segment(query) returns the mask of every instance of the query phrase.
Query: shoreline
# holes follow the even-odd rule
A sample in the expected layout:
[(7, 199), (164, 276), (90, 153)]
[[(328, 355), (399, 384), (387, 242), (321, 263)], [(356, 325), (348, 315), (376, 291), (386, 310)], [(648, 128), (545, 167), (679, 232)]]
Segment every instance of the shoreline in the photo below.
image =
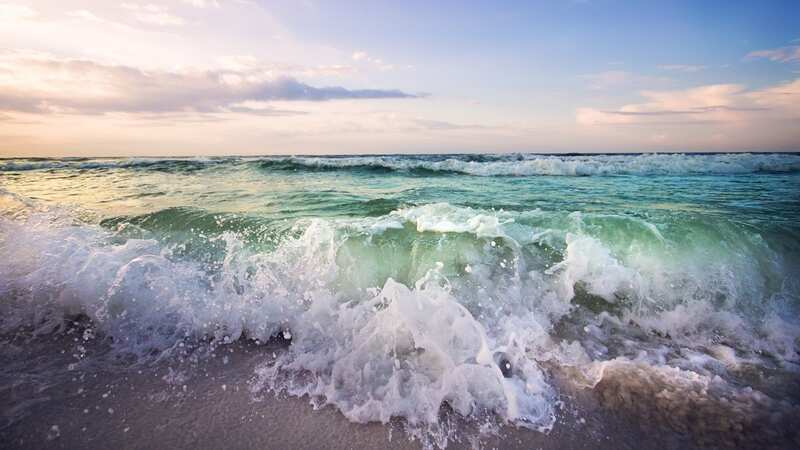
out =
[[(350, 422), (333, 407), (314, 408), (307, 398), (298, 398), (270, 392), (254, 394), (250, 389), (254, 368), (287, 344), (273, 341), (260, 345), (242, 342), (217, 347), (215, 356), (201, 359), (188, 358), (132, 367), (116, 367), (104, 360), (102, 344), (86, 344), (67, 333), (26, 339), (3, 337), (0, 401), (4, 422), (0, 430), (0, 439), (6, 448), (248, 448), (368, 448), (407, 449), (436, 448), (442, 444), (451, 449), (473, 448), (552, 449), (605, 448), (611, 449), (714, 448), (724, 443), (705, 446), (691, 435), (641, 419), (623, 409), (616, 410), (605, 407), (598, 393), (591, 389), (571, 389), (554, 379), (561, 403), (553, 430), (545, 433), (504, 425), (488, 433), (479, 431), (483, 424), (462, 419), (452, 413), (442, 412), (442, 422), (449, 431), (439, 434), (438, 440), (422, 441), (405, 432), (403, 420), (395, 419), (389, 424)], [(84, 357), (74, 351), (80, 347), (85, 349)], [(81, 360), (78, 368), (71, 364)]]

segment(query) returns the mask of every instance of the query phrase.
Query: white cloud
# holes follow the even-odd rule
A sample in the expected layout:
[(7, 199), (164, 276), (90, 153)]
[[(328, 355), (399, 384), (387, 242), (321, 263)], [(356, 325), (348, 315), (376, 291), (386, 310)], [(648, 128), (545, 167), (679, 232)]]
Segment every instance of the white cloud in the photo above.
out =
[(217, 0), (180, 0), (184, 3), (198, 8), (219, 7), (220, 6)]
[(185, 24), (185, 20), (178, 16), (171, 14), (167, 6), (152, 4), (123, 3), (121, 7), (134, 12), (134, 17), (140, 22), (147, 24), (159, 26), (180, 26)]
[(11, 22), (27, 20), (35, 18), (38, 14), (34, 9), (26, 5), (11, 3), (0, 3), (0, 22)]
[(787, 46), (782, 48), (761, 50), (751, 52), (745, 57), (748, 59), (764, 58), (776, 62), (788, 63), (791, 62), (800, 62), (800, 46)]
[[(0, 24), (0, 44), (5, 49), (30, 49), (78, 58), (88, 58), (96, 61), (152, 69), (172, 70), (183, 67), (206, 67), (210, 61), (230, 53), (252, 54), (263, 60), (288, 62), (307, 66), (324, 65), (331, 66), (352, 63), (348, 54), (343, 55), (341, 50), (329, 45), (298, 39), (267, 7), (250, 0), (217, 1), (222, 7), (200, 9), (176, 0), (159, 2), (154, 0), (85, 0), (68, 2), (56, 0), (16, 0), (17, 3), (31, 5), (37, 14), (30, 20), (4, 21)], [(148, 4), (157, 5), (149, 10), (158, 11), (158, 5), (168, 5), (168, 13), (181, 17), (185, 26), (160, 26), (140, 21), (135, 15), (145, 12)], [(121, 7), (122, 2), (130, 8)]]
[(734, 84), (722, 84), (702, 86), (683, 90), (661, 91), (642, 91), (641, 96), (648, 101), (642, 103), (628, 104), (615, 109), (607, 110), (586, 107), (576, 109), (576, 121), (582, 125), (605, 125), (685, 123), (746, 123), (762, 119), (800, 119), (800, 79), (757, 90), (747, 90), (745, 86)]
[[(379, 70), (384, 71), (393, 70), (398, 68), (395, 64), (389, 64), (385, 63), (382, 59), (370, 56), (367, 52), (363, 51), (355, 51), (351, 56), (352, 60), (362, 63), (371, 65)], [(409, 65), (404, 66), (399, 66), (399, 68), (413, 69), (413, 66)]]
[(76, 10), (74, 11), (70, 11), (65, 14), (69, 17), (76, 18), (94, 22), (103, 23), (107, 22), (106, 20), (96, 15), (90, 11), (86, 10)]
[(356, 72), (356, 68), (349, 65), (320, 65), (309, 67), (299, 65), (287, 64), (272, 64), (266, 65), (256, 57), (251, 55), (231, 55), (217, 58), (218, 68), (236, 72), (244, 72), (259, 73), (263, 76), (276, 76), (280, 75), (300, 77), (308, 77), (312, 78), (324, 76), (342, 76)]
[(682, 72), (691, 73), (706, 70), (709, 66), (701, 65), (696, 65), (674, 64), (670, 64), (668, 65), (662, 65), (658, 66), (661, 70)]
[(146, 71), (130, 66), (110, 65), (83, 59), (61, 59), (48, 54), (13, 52), (0, 55), (0, 111), (42, 113), (100, 114), (110, 112), (223, 112), (230, 111), (263, 113), (264, 108), (254, 108), (248, 101), (260, 102), (277, 101), (319, 101), (345, 99), (409, 98), (414, 96), (398, 90), (362, 89), (348, 89), (336, 86), (316, 87), (299, 81), (278, 68), (252, 63), (250, 67), (222, 68), (212, 70)]

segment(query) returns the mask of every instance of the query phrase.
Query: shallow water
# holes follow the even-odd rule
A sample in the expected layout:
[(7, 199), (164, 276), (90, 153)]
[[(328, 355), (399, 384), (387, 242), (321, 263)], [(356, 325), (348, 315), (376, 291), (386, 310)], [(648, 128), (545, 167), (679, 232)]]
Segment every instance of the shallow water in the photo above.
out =
[(309, 397), (318, 405), (332, 405), (352, 422), (387, 422), (399, 416), (413, 429), (436, 430), (443, 404), (460, 416), (542, 431), (551, 430), (557, 419), (559, 396), (566, 387), (593, 391), (608, 409), (630, 411), (709, 443), (736, 442), (766, 429), (773, 444), (798, 438), (788, 425), (800, 406), (800, 155), (784, 154), (640, 155), (491, 155), (149, 159), (0, 159), (0, 330), (6, 336), (19, 330), (48, 336), (62, 334), (77, 317), (85, 328), (82, 340), (101, 340), (130, 365), (185, 358), (187, 349), (217, 348), (244, 339), (265, 342), (278, 336), (292, 343), (254, 368), (250, 388), (255, 397), (271, 390)]

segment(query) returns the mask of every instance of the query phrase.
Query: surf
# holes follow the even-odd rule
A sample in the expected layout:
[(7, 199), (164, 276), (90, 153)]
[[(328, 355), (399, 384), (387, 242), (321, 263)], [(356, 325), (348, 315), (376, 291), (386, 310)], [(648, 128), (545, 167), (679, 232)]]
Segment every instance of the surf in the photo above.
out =
[[(399, 178), (321, 171), (264, 174), (264, 168), (240, 161), (183, 173), (169, 171), (102, 173), (107, 197), (82, 192), (82, 183), (109, 168), (58, 169), (52, 180), (29, 169), (4, 178), (0, 201), (0, 331), (4, 335), (73, 336), (109, 349), (107, 356), (83, 359), (74, 366), (90, 372), (108, 363), (136, 368), (194, 360), (200, 372), (205, 360), (243, 343), (269, 349), (249, 373), (248, 389), (253, 398), (287, 394), (332, 408), (356, 423), (404, 421), (410, 433), (421, 433), (442, 444), (450, 434), (446, 410), (481, 429), (492, 430), (498, 424), (548, 432), (559, 422), (561, 394), (572, 389), (589, 390), (612, 410), (646, 411), (697, 435), (728, 433), (743, 436), (791, 422), (800, 401), (782, 381), (798, 377), (800, 341), (800, 249), (791, 196), (754, 197), (751, 203), (726, 202), (732, 188), (754, 193), (753, 182), (779, 193), (792, 188), (793, 173), (737, 172), (691, 181), (706, 190), (679, 191), (668, 200), (653, 194), (652, 186), (671, 182), (668, 174), (631, 178), (609, 176), (594, 183), (588, 198), (608, 202), (599, 207), (581, 197), (584, 177), (556, 177), (556, 181), (499, 177), (472, 187), (462, 174), (422, 183), (413, 174)], [(177, 176), (187, 183), (179, 192), (171, 184)], [(705, 410), (699, 422), (690, 412)], [(494, 164), (489, 156), (473, 163)]]

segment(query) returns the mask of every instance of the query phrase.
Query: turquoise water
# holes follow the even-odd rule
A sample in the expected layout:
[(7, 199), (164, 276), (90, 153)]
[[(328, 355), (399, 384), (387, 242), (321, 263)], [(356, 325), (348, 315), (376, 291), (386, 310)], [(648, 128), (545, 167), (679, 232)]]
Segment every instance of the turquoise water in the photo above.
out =
[(677, 386), (688, 376), (718, 380), (730, 394), (748, 388), (784, 398), (800, 366), (800, 155), (786, 154), (640, 155), (472, 155), (151, 159), (0, 159), (0, 292), (5, 330), (28, 325), (44, 333), (59, 332), (67, 318), (87, 315), (99, 337), (112, 337), (118, 351), (134, 355), (171, 354), (178, 342), (228, 342), (245, 337), (265, 341), (278, 334), (292, 338), (286, 353), (257, 371), (255, 387), (308, 395), (335, 406), (354, 421), (385, 421), (397, 415), (419, 424), (436, 423), (442, 402), (466, 416), (486, 411), (516, 425), (545, 429), (553, 424), (557, 392), (551, 372), (567, 369), (572, 383), (593, 386), (607, 374), (634, 364), (665, 375), (659, 381)]

